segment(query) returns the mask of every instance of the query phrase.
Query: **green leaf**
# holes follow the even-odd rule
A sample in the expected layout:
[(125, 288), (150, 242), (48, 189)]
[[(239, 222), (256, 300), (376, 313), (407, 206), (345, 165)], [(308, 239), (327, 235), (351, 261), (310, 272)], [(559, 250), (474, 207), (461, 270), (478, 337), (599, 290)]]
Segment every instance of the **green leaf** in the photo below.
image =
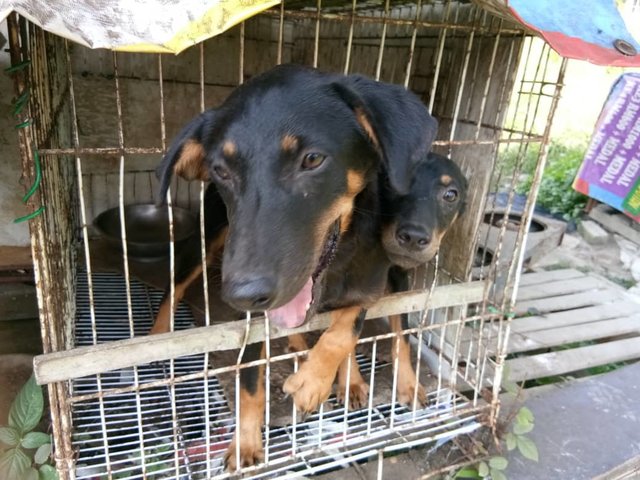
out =
[(10, 426), (15, 428), (23, 434), (33, 430), (39, 422), (42, 416), (44, 403), (42, 389), (36, 383), (33, 375), (22, 388), (15, 399), (10, 409), (8, 422)]
[(1, 442), (11, 447), (17, 446), (20, 442), (20, 433), (15, 428), (11, 427), (0, 427), (0, 442)]
[(504, 457), (500, 456), (494, 456), (496, 457), (492, 457), (489, 461), (489, 465), (492, 470), (502, 470), (506, 469), (508, 464), (508, 460)]
[(34, 455), (34, 461), (38, 464), (43, 464), (48, 460), (50, 456), (52, 451), (52, 447), (51, 443), (47, 443), (40, 446), (36, 451)]
[(39, 471), (32, 467), (29, 467), (24, 476), (24, 480), (39, 480)]
[(471, 479), (477, 479), (481, 478), (478, 474), (477, 470), (475, 468), (469, 467), (468, 468), (460, 469), (462, 470), (458, 471), (454, 478)]
[(510, 432), (506, 434), (505, 438), (507, 446), (508, 451), (511, 451), (515, 449), (517, 445), (517, 440), (516, 435), (514, 435), (514, 434)]
[(482, 478), (486, 477), (489, 473), (489, 468), (486, 462), (482, 461), (478, 464), (478, 473)]
[(22, 480), (25, 473), (30, 466), (30, 461), (26, 454), (19, 448), (13, 448), (6, 451), (0, 456), (0, 477), (4, 480)]
[(535, 444), (532, 440), (527, 437), (523, 436), (517, 436), (517, 445), (520, 452), (524, 457), (537, 462), (539, 458), (538, 450)]
[(53, 466), (49, 465), (46, 464), (39, 467), (39, 480), (58, 480), (58, 476), (57, 472)]
[(507, 480), (506, 476), (502, 471), (495, 469), (492, 468), (490, 471), (492, 480)]
[(534, 416), (532, 411), (528, 408), (524, 406), (523, 405), (518, 412), (517, 416), (518, 422), (521, 419), (525, 421), (530, 423), (534, 422)]
[(517, 423), (514, 425), (513, 432), (517, 435), (522, 435), (528, 433), (533, 430), (535, 424), (531, 423)]
[(47, 443), (51, 443), (51, 436), (47, 434), (40, 432), (29, 432), (22, 440), (21, 444), (24, 448), (31, 449), (38, 448), (43, 445)]

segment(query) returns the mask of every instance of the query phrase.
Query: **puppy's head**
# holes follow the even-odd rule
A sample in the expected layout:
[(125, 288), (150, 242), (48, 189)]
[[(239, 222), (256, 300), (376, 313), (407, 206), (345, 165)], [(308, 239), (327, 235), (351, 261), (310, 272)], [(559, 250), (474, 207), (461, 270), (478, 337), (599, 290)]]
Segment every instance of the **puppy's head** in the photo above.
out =
[(415, 174), (409, 193), (405, 195), (395, 195), (387, 190), (385, 194), (388, 197), (383, 214), (382, 242), (389, 259), (395, 264), (404, 268), (413, 268), (430, 260), (435, 255), (446, 232), (464, 209), (467, 192), (467, 181), (459, 167), (451, 160), (430, 152), (426, 159), (416, 167)]
[[(383, 119), (371, 102), (389, 97), (389, 89), (398, 96), (398, 88), (354, 77), (332, 75), (301, 67), (281, 66), (257, 77), (235, 90), (220, 108), (203, 113), (189, 124), (173, 143), (160, 168), (162, 199), (174, 172), (188, 179), (210, 180), (215, 184), (226, 206), (229, 223), (222, 268), (222, 293), (224, 300), (239, 310), (261, 311), (269, 310), (275, 323), (289, 327), (302, 323), (311, 301), (313, 283), (332, 255), (341, 234), (349, 228), (355, 197), (376, 180), (379, 165), (383, 162), (389, 170), (392, 182), (406, 188), (418, 155), (407, 151), (415, 145), (428, 149), (435, 134), (435, 122), (423, 107), (416, 109), (419, 101), (403, 90), (399, 98), (415, 107), (415, 136), (423, 139), (404, 143), (390, 133), (389, 118)], [(406, 116), (407, 107), (393, 99), (388, 101)]]

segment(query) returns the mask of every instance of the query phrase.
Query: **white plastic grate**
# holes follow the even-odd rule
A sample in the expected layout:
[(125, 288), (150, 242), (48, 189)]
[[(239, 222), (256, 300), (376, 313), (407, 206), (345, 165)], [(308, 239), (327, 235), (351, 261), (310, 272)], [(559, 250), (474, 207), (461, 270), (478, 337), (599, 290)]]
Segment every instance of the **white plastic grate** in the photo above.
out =
[[(232, 438), (234, 418), (225, 398), (223, 389), (215, 376), (209, 377), (209, 455), (206, 456), (205, 391), (203, 378), (175, 382), (173, 389), (166, 385), (138, 389), (142, 414), (141, 426), (137, 415), (136, 392), (108, 393), (112, 390), (135, 385), (134, 369), (124, 369), (100, 375), (103, 398), (74, 402), (73, 413), (74, 430), (73, 444), (77, 451), (76, 478), (81, 479), (109, 478), (120, 479), (164, 478), (184, 479), (204, 478), (208, 466), (213, 477), (224, 476), (223, 456)], [(429, 393), (429, 407), (413, 414), (408, 408), (386, 404), (348, 412), (345, 438), (345, 413), (333, 396), (329, 399), (331, 410), (310, 416), (295, 426), (273, 427), (269, 429), (269, 465), (252, 471), (252, 478), (294, 476), (331, 470), (352, 462), (374, 458), (379, 450), (404, 449), (478, 428), (477, 412), (470, 408), (466, 399), (459, 395), (454, 399), (449, 390)], [(99, 343), (129, 338), (130, 334), (127, 312), (126, 286), (123, 275), (115, 273), (93, 273), (93, 281), (97, 337)], [(130, 286), (136, 335), (145, 335), (150, 327), (154, 312), (163, 295), (133, 279)], [(77, 298), (76, 346), (93, 344), (86, 273), (79, 275)], [(137, 366), (138, 386), (170, 377), (169, 361)], [(204, 354), (175, 359), (174, 378), (204, 371)], [(98, 376), (78, 378), (71, 383), (75, 397), (98, 392)], [(188, 308), (180, 304), (175, 316), (176, 330), (193, 327), (193, 319)], [(364, 376), (368, 378), (373, 364), (368, 357), (358, 354), (357, 359)], [(171, 402), (175, 404), (177, 423), (174, 431)], [(376, 372), (388, 365), (379, 362), (375, 366)], [(102, 419), (100, 405), (102, 400), (104, 412)], [(393, 416), (393, 429), (389, 424)]]

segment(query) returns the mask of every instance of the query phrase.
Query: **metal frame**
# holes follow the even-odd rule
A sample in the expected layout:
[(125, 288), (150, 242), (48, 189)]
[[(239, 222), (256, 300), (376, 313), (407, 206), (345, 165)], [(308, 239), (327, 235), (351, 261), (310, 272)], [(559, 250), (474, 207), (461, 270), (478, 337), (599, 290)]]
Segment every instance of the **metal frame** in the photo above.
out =
[[(476, 6), (422, 1), (407, 9), (386, 3), (382, 12), (360, 7), (356, 0), (342, 6), (325, 7), (317, 0), (314, 10), (289, 9), (285, 3), (258, 16), (278, 27), (276, 63), (284, 61), (285, 29), (299, 23), (298, 28), (313, 27), (312, 65), (321, 65), (321, 48), (333, 25), (347, 25), (345, 59), (339, 70), (350, 74), (358, 57), (353, 50), (368, 43), (356, 33), (360, 28), (374, 33), (378, 49), (374, 77), (383, 79), (385, 50), (404, 33), (407, 56), (399, 82), (409, 88), (416, 75), (420, 42), (437, 31), (428, 99), (429, 109), (447, 124), (448, 133), (434, 144), (469, 166), (470, 148), (485, 148), (494, 181), (500, 182), (504, 173), (499, 154), (505, 147), (516, 148), (518, 161), (510, 174), (509, 214), (524, 155), (531, 144), (541, 145), (533, 185), (522, 215), (523, 220), (507, 262), (504, 296), (496, 291), (496, 280), (501, 274), (506, 225), (502, 227), (491, 264), (482, 269), (482, 285), (470, 281), (473, 253), (479, 241), (475, 234), (487, 207), (488, 182), (478, 193), (466, 232), (466, 246), (472, 246), (462, 268), (454, 271), (443, 252), (424, 272), (415, 274), (415, 288), (423, 291), (419, 305), (414, 294), (402, 300), (383, 299), (370, 315), (419, 311), (419, 319), (405, 332), (416, 336), (418, 377), (425, 357), (435, 358), (437, 387), (429, 408), (437, 410), (449, 402), (442, 415), (427, 418), (415, 405), (409, 416), (395, 402), (398, 364), (393, 365), (393, 385), (385, 430), (397, 440), (377, 441), (371, 427), (374, 404), (368, 406), (365, 434), (371, 445), (346, 453), (347, 439), (352, 438), (349, 407), (342, 409), (343, 458), (329, 465), (336, 466), (378, 457), (378, 479), (383, 475), (382, 455), (475, 429), (481, 416), (494, 430), (499, 410), (499, 391), (509, 331), (509, 314), (515, 300), (530, 218), (546, 158), (551, 123), (562, 85), (565, 63), (551, 65), (549, 47), (543, 47), (534, 72), (525, 70), (535, 55), (532, 37)], [(30, 111), (23, 115), (33, 123), (20, 131), (21, 154), (26, 180), (34, 179), (32, 159), (34, 147), (49, 164), (40, 194), (33, 197), (31, 208), (43, 201), (54, 206), (69, 205), (69, 209), (47, 208), (44, 214), (31, 220), (30, 226), (45, 353), (57, 352), (36, 361), (37, 373), (92, 355), (98, 356), (116, 348), (134, 355), (126, 367), (131, 369), (132, 383), (124, 387), (113, 387), (113, 367), (106, 364), (91, 372), (93, 389), (80, 388), (88, 379), (82, 371), (63, 370), (49, 383), (56, 463), (62, 479), (80, 477), (76, 468), (76, 448), (82, 448), (82, 439), (74, 428), (81, 421), (72, 415), (85, 404), (97, 404), (99, 446), (104, 452), (103, 474), (108, 478), (120, 478), (110, 456), (113, 449), (108, 436), (111, 411), (105, 405), (118, 396), (133, 395), (140, 470), (139, 479), (153, 474), (153, 462), (146, 457), (148, 440), (144, 436), (145, 400), (153, 389), (165, 389), (171, 400), (188, 381), (202, 384), (203, 425), (211, 425), (211, 397), (217, 390), (216, 375), (234, 371), (237, 387), (240, 369), (264, 363), (266, 367), (265, 461), (267, 470), (327, 449), (321, 444), (304, 452), (297, 433), (303, 424), (292, 411), (292, 450), (285, 456), (271, 442), (269, 398), (272, 364), (293, 360), (295, 370), (301, 353), (273, 354), (270, 343), (283, 333), (271, 329), (267, 317), (248, 319), (223, 327), (237, 334), (221, 347), (241, 349), (234, 365), (210, 368), (210, 344), (198, 345), (202, 352), (201, 368), (186, 372), (181, 369), (180, 356), (189, 352), (197, 337), (220, 330), (211, 324), (204, 241), (204, 183), (189, 193), (197, 196), (200, 212), (206, 326), (199, 331), (180, 331), (185, 345), (164, 355), (164, 378), (146, 379), (142, 350), (161, 356), (169, 340), (152, 338), (142, 347), (134, 338), (140, 315), (130, 279), (125, 227), (122, 221), (124, 287), (128, 336), (103, 346), (95, 301), (103, 293), (92, 280), (101, 276), (92, 269), (87, 181), (93, 175), (82, 172), (86, 155), (119, 156), (118, 206), (124, 213), (126, 158), (130, 154), (159, 155), (167, 149), (163, 57), (158, 55), (158, 71), (161, 145), (154, 147), (129, 146), (125, 141), (118, 58), (123, 54), (112, 54), (117, 117), (118, 146), (83, 147), (80, 140), (70, 45), (11, 15), (9, 19), (12, 61), (15, 65), (30, 55), (33, 63), (29, 77), (16, 75), (16, 95), (31, 87)], [(190, 478), (184, 466), (184, 436), (176, 401), (170, 401), (171, 434), (165, 439), (171, 451), (173, 478)], [(75, 301), (77, 266), (74, 244), (83, 252), (87, 294), (77, 311), (84, 309), (85, 321), (74, 326), (67, 319), (78, 318)], [(241, 351), (255, 339), (266, 340), (267, 359), (240, 365)], [(238, 43), (238, 85), (244, 81), (248, 21), (236, 27)], [(378, 344), (396, 335), (384, 334), (360, 340), (359, 345), (371, 344), (370, 387), (375, 388)], [(44, 54), (54, 46), (63, 47), (53, 70), (66, 81), (56, 83), (49, 78)], [(200, 112), (205, 109), (205, 42), (199, 45)], [(446, 418), (457, 418), (454, 428), (431, 432), (427, 427)], [(200, 474), (217, 478), (228, 477), (207, 459)], [(208, 427), (204, 429), (204, 452), (215, 451), (216, 440)], [(90, 325), (89, 345), (77, 347), (81, 325)], [(488, 44), (491, 53), (486, 74), (483, 69), (480, 46)], [(59, 190), (73, 184), (78, 190), (61, 204)], [(317, 429), (336, 414), (320, 410), (317, 419)], [(171, 289), (174, 293), (174, 242), (170, 249)], [(442, 302), (447, 285), (461, 287), (459, 292)], [(483, 328), (490, 323), (498, 326), (497, 350), (492, 347), (494, 330)], [(266, 467), (243, 469), (244, 474), (260, 476)], [(506, 66), (498, 76), (499, 51), (506, 55)], [(457, 79), (443, 78), (443, 71), (457, 71)], [(55, 87), (63, 90), (48, 98), (42, 93)], [(463, 338), (471, 338), (468, 351), (460, 351)], [(538, 131), (535, 121), (544, 115), (544, 130)], [(65, 124), (70, 128), (68, 145), (63, 141)], [(323, 319), (299, 330), (320, 328)], [(308, 474), (328, 466), (306, 466)], [(518, 113), (525, 110), (524, 124), (518, 125)], [(169, 211), (177, 196), (168, 193)], [(541, 90), (549, 85), (554, 89), (549, 95)], [(459, 393), (462, 389), (471, 393), (465, 398)], [(172, 330), (177, 319), (171, 314)], [(489, 391), (488, 403), (481, 397)], [(468, 294), (481, 291), (479, 298)], [(492, 118), (486, 118), (492, 104)], [(472, 313), (469, 303), (477, 304)]]

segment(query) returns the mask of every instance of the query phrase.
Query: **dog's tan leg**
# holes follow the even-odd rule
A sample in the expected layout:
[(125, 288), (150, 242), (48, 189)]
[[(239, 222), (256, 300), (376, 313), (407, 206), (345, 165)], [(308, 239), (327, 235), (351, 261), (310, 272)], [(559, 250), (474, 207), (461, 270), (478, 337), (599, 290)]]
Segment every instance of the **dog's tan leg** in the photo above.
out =
[[(356, 409), (363, 408), (367, 403), (369, 386), (364, 380), (361, 374), (355, 355), (355, 349), (350, 354), (340, 365), (338, 373), (338, 384), (336, 396), (339, 402), (345, 403), (347, 388), (349, 389), (349, 409)], [(347, 377), (349, 375), (349, 382), (347, 387)]]
[(283, 387), (284, 391), (292, 395), (297, 409), (304, 413), (315, 411), (328, 397), (339, 366), (354, 349), (356, 345), (365, 311), (359, 307), (348, 307), (332, 312), (332, 319), (330, 327), (323, 333), (318, 342), (310, 351), (307, 360), (301, 366), (298, 372), (291, 375), (286, 381)]
[[(262, 443), (262, 427), (264, 423), (265, 402), (264, 365), (242, 369), (240, 375), (240, 399), (239, 410), (240, 416), (236, 420), (236, 430), (233, 438), (225, 454), (225, 465), (230, 472), (242, 467), (247, 467), (263, 461), (264, 457), (264, 451)], [(248, 345), (241, 363), (245, 363), (265, 357), (265, 345)], [(239, 459), (236, 449), (239, 442)]]
[(402, 320), (400, 315), (392, 315), (389, 319), (391, 330), (397, 334), (392, 343), (392, 357), (394, 366), (397, 357), (398, 363), (397, 396), (397, 401), (402, 404), (412, 407), (413, 405), (414, 393), (417, 385), (417, 406), (422, 406), (426, 405), (426, 393), (423, 386), (418, 383), (411, 359), (411, 350), (407, 336), (400, 333), (403, 329), (402, 324)]
[[(152, 327), (149, 333), (150, 335), (171, 332), (170, 320), (171, 316), (171, 305), (169, 288), (167, 289), (160, 305)], [(203, 270), (202, 263), (199, 262), (188, 272), (185, 278), (181, 278), (175, 285), (174, 303), (174, 312), (175, 312), (187, 289), (201, 274)], [(208, 265), (222, 249), (226, 238), (227, 228), (225, 227), (219, 233), (211, 243), (208, 249), (206, 260)]]
[[(166, 333), (171, 331), (170, 321), (171, 311), (170, 294), (168, 290), (161, 303), (155, 320), (149, 334), (154, 335), (152, 334)], [(175, 284), (174, 303), (174, 312), (184, 295), (185, 291), (202, 272), (202, 265), (200, 264), (195, 267), (183, 281)]]

